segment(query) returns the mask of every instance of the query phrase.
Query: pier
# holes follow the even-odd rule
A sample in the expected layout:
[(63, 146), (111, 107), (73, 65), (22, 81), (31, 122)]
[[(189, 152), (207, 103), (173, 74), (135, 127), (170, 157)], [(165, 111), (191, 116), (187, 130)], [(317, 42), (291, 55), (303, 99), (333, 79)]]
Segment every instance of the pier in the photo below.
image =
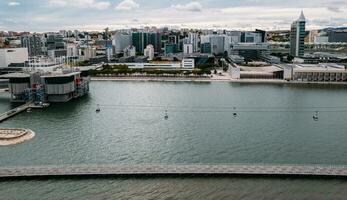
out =
[(347, 166), (331, 166), (309, 165), (249, 165), (245, 164), (207, 165), (202, 164), (182, 165), (159, 165), (85, 165), (63, 166), (47, 166), (25, 167), (4, 167), (0, 168), (0, 177), (4, 178), (17, 177), (43, 177), (72, 176), (117, 175), (194, 175), (260, 175), (283, 176), (320, 176), (343, 177), (347, 177)]
[(34, 104), (31, 101), (18, 107), (1, 114), (0, 115), (0, 123), (20, 113), (26, 110), (32, 106)]

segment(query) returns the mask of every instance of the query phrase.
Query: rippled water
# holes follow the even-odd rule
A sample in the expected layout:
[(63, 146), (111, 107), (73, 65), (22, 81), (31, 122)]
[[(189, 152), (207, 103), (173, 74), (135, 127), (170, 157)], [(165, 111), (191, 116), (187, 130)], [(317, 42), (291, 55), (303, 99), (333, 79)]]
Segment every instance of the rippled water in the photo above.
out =
[(172, 178), (120, 178), (116, 179), (112, 178), (96, 179), (58, 179), (54, 180), (50, 179), (43, 180), (19, 181), (10, 181), (0, 182), (0, 194), (2, 200), (24, 199), (26, 200), (49, 199), (72, 199), (76, 200), (93, 199), (132, 199), (136, 200), (151, 199), (163, 199), (167, 200), (178, 199), (200, 200), (201, 199), (254, 199), (258, 200), (279, 199), (286, 199), (290, 200), (295, 199), (310, 199), (319, 200), (328, 199), (341, 200), (346, 198), (347, 193), (346, 189), (347, 185), (346, 181), (337, 179), (330, 180), (318, 179), (287, 179), (265, 178)]
[[(55, 104), (44, 110), (36, 110), (31, 113), (23, 113), (0, 124), (0, 127), (13, 127), (30, 128), (36, 132), (36, 136), (33, 140), (16, 146), (0, 148), (0, 166), (54, 165), (73, 164), (138, 163), (270, 163), (297, 164), (347, 164), (347, 153), (346, 148), (347, 130), (347, 95), (346, 88), (334, 87), (326, 87), (275, 85), (212, 83), (115, 82), (92, 82), (90, 96), (64, 104)], [(262, 191), (276, 186), (276, 182), (285, 183), (280, 180), (256, 179), (217, 179), (189, 179), (179, 180), (175, 179), (143, 180), (86, 180), (33, 181), (38, 186), (48, 182), (48, 187), (58, 187), (66, 183), (74, 184), (86, 191), (91, 181), (97, 189), (110, 181), (110, 189), (119, 185), (124, 189), (127, 185), (142, 184), (141, 192), (156, 190), (162, 184), (189, 184), (193, 193), (199, 196), (197, 190), (202, 190), (195, 185), (203, 182), (212, 187), (215, 183), (227, 192), (229, 182), (241, 186), (248, 184)], [(15, 183), (26, 185), (32, 183), (25, 181), (0, 182), (0, 194), (14, 188)], [(330, 106), (346, 107), (345, 112), (343, 108), (324, 108), (319, 115), (320, 119), (317, 123), (312, 118), (315, 109), (309, 107), (332, 107)], [(11, 107), (5, 94), (0, 94), (0, 111), (4, 111)], [(237, 118), (233, 117), (232, 106), (250, 112), (239, 112)], [(338, 182), (331, 190), (345, 186), (344, 180)], [(289, 181), (288, 185), (298, 182), (303, 185), (310, 181), (298, 181)], [(98, 115), (95, 111), (98, 103), (102, 110)], [(169, 120), (164, 119), (165, 109), (168, 109)], [(333, 180), (324, 184), (335, 184)], [(262, 182), (269, 183), (268, 188)], [(38, 188), (38, 193), (45, 191)], [(238, 186), (233, 189), (238, 192)], [(274, 188), (273, 193), (278, 193)], [(238, 195), (242, 195), (242, 189)]]

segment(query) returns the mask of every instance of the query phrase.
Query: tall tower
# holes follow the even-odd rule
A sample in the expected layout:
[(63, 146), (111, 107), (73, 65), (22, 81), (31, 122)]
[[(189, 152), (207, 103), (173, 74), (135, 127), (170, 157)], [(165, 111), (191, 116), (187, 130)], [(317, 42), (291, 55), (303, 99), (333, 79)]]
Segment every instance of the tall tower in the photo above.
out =
[(304, 45), (305, 37), (305, 32), (306, 20), (303, 11), (302, 11), (300, 16), (298, 20), (294, 21), (291, 26), (290, 45), (290, 54), (295, 57), (302, 57), (304, 56), (305, 44)]

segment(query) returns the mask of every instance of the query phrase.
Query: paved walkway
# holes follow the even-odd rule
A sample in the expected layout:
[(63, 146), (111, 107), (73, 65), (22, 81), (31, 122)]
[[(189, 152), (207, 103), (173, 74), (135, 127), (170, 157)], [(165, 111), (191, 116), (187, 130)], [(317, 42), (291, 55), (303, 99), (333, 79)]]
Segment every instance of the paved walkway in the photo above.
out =
[(22, 167), (16, 167), (0, 168), (0, 177), (25, 177), (48, 176), (74, 176), (78, 175), (82, 176), (91, 175), (201, 175), (205, 174), (210, 175), (285, 175), (289, 176), (293, 175), (314, 176), (338, 176), (347, 177), (347, 166), (336, 166), (292, 165), (233, 165), (202, 165), (196, 164), (198, 165), (94, 165), (58, 166)]

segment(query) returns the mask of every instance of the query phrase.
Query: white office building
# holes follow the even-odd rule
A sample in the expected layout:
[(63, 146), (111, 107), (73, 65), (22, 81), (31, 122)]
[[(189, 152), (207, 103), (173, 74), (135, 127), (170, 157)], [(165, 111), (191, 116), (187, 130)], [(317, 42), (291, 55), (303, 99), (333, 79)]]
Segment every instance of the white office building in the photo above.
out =
[(153, 60), (154, 58), (154, 49), (153, 45), (149, 44), (151, 45), (147, 45), (147, 46), (144, 50), (144, 56), (148, 57), (148, 60)]
[(79, 52), (76, 45), (74, 44), (68, 44), (67, 47), (67, 58), (73, 58), (78, 57)]
[(193, 50), (194, 48), (193, 44), (184, 44), (183, 47), (183, 51), (185, 55), (189, 54), (193, 54)]
[(7, 67), (12, 64), (22, 64), (28, 61), (28, 49), (26, 48), (3, 48), (5, 49), (0, 49), (0, 67)]
[(107, 60), (110, 61), (111, 61), (111, 60), (113, 57), (113, 48), (112, 47), (108, 47), (106, 48), (106, 52)]
[(223, 54), (225, 50), (225, 39), (224, 35), (210, 35), (210, 41), (212, 54)]
[(194, 69), (195, 67), (195, 63), (194, 59), (183, 59), (182, 62), (182, 68), (185, 69)]
[(199, 39), (199, 35), (196, 33), (189, 33), (188, 36), (188, 43), (192, 44), (193, 46), (193, 52), (197, 52), (198, 50)]
[(132, 45), (128, 46), (128, 47), (124, 49), (124, 57), (131, 57), (136, 56), (136, 48), (133, 46)]

